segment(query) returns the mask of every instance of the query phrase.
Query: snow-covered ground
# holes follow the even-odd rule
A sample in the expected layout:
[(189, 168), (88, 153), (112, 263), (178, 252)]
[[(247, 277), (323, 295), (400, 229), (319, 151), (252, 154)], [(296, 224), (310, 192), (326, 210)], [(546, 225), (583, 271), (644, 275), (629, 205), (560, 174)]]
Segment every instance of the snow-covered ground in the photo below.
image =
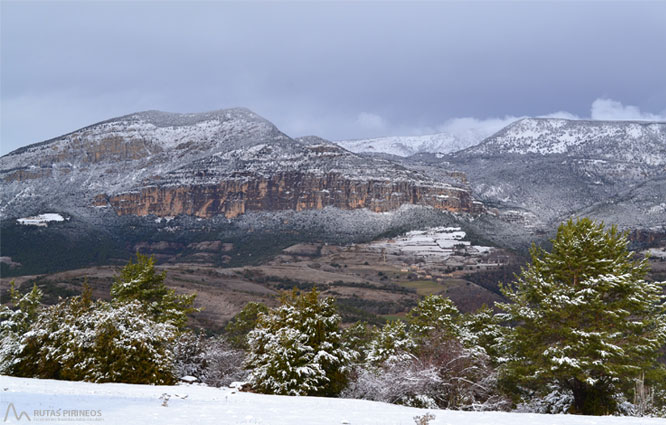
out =
[(563, 425), (666, 424), (666, 420), (658, 419), (619, 417), (589, 417), (569, 415), (545, 415), (518, 413), (488, 412), (479, 413), (411, 408), (370, 401), (328, 398), (275, 396), (244, 393), (228, 388), (212, 388), (192, 385), (174, 386), (160, 386), (117, 384), (99, 384), (19, 378), (0, 376), (0, 421), (6, 418), (6, 423), (27, 423), (26, 415), (16, 420), (24, 411), (32, 422), (60, 422), (122, 424), (194, 424), (198, 425), (213, 424), (310, 425), (366, 424), (371, 425), (414, 425), (414, 416), (422, 416), (429, 412), (435, 416), (430, 425), (458, 424), (519, 425), (559, 424)]
[(47, 227), (49, 222), (61, 222), (65, 220), (60, 214), (56, 213), (45, 213), (34, 216), (22, 218), (17, 219), (17, 222), (22, 225), (30, 225), (43, 227)]
[(372, 250), (384, 250), (388, 253), (402, 255), (412, 254), (430, 260), (443, 260), (455, 254), (457, 248), (464, 249), (468, 254), (473, 255), (485, 254), (493, 249), (491, 247), (479, 246), (472, 246), (471, 242), (463, 240), (467, 234), (458, 227), (434, 227), (429, 229), (408, 232), (400, 237), (372, 242), (367, 247)]

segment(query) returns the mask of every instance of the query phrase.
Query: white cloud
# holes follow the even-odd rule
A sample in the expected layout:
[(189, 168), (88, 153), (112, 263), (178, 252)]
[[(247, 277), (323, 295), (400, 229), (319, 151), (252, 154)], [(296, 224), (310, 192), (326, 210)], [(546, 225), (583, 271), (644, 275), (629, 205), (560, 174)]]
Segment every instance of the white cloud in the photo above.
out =
[(555, 112), (539, 116), (541, 118), (557, 118), (562, 119), (577, 120), (581, 119), (580, 117), (574, 114), (564, 111), (557, 111), (559, 112)]
[(386, 129), (386, 123), (384, 119), (380, 115), (373, 113), (366, 112), (362, 112), (357, 115), (356, 123), (362, 128), (369, 130), (374, 130), (378, 131)]
[[(374, 113), (362, 112), (357, 117), (354, 128), (349, 130), (355, 131), (358, 138), (368, 137), (395, 136), (412, 136), (427, 135), (437, 133), (446, 133), (455, 137), (461, 147), (475, 144), (492, 135), (503, 128), (526, 116), (511, 116), (482, 118), (468, 117), (451, 118), (436, 126), (413, 127), (395, 126), (380, 116)], [(618, 101), (610, 99), (598, 98), (592, 103), (590, 116), (582, 116), (563, 110), (537, 116), (541, 118), (556, 118), (574, 120), (633, 120), (666, 121), (666, 109), (660, 114), (642, 112), (637, 106), (625, 105)]]
[[(589, 117), (584, 117), (565, 111), (559, 111), (537, 116), (541, 118), (557, 118), (573, 120), (587, 119), (594, 120), (633, 120), (666, 121), (666, 110), (659, 114), (643, 112), (636, 106), (624, 105), (619, 101), (608, 99), (598, 98), (591, 104), (591, 113)], [(473, 140), (480, 141), (500, 130), (506, 126), (524, 117), (506, 116), (502, 118), (493, 117), (484, 119), (470, 117), (454, 118), (448, 120), (434, 129), (424, 129), (414, 134), (424, 134), (428, 132), (438, 132), (451, 134), (462, 140)]]
[(590, 118), (593, 120), (635, 120), (658, 121), (666, 121), (666, 111), (664, 111), (660, 114), (655, 114), (641, 111), (637, 106), (629, 105), (624, 105), (618, 101), (610, 99), (599, 98), (592, 103), (591, 110), (591, 114)]
[(479, 119), (471, 117), (466, 117), (449, 119), (441, 125), (437, 127), (437, 132), (447, 133), (451, 134), (462, 140), (481, 140), (491, 135), (515, 121), (521, 117), (508, 116), (501, 118), (495, 118)]

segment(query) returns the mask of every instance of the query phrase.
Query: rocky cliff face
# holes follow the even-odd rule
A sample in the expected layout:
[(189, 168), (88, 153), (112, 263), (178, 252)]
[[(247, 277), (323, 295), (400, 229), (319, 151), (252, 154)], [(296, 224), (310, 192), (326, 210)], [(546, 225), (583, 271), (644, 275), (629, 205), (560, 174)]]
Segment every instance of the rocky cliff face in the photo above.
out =
[(137, 215), (174, 216), (182, 214), (206, 218), (222, 215), (231, 219), (250, 211), (261, 211), (322, 209), (329, 206), (344, 209), (366, 208), (374, 212), (385, 212), (395, 210), (404, 204), (423, 205), (453, 212), (460, 212), (476, 214), (482, 212), (482, 204), (473, 200), (468, 191), (453, 187), (440, 187), (414, 182), (392, 182), (388, 180), (352, 180), (338, 173), (333, 173), (322, 176), (294, 172), (263, 176), (256, 175), (225, 179), (213, 185), (168, 186), (164, 187), (154, 186), (143, 188), (139, 191), (107, 197), (108, 201), (118, 215)]

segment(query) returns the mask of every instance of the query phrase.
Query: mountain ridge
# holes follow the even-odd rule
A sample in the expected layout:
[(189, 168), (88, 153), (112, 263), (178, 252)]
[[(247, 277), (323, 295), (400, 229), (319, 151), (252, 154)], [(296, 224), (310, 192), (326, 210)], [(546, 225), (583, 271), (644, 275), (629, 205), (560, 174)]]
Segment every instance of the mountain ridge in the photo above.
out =
[[(649, 162), (656, 159), (661, 164), (666, 161), (666, 122), (650, 121), (610, 121), (574, 120), (555, 118), (523, 118), (507, 126), (476, 145), (455, 153), (459, 155), (472, 154), (491, 154), (513, 153), (524, 154), (531, 153), (544, 155), (553, 154), (572, 154), (581, 153), (587, 155), (592, 154), (602, 157), (617, 159), (619, 150), (630, 150), (641, 157), (640, 160)], [(647, 143), (652, 150), (641, 156), (640, 148)], [(626, 160), (636, 160), (625, 155)]]

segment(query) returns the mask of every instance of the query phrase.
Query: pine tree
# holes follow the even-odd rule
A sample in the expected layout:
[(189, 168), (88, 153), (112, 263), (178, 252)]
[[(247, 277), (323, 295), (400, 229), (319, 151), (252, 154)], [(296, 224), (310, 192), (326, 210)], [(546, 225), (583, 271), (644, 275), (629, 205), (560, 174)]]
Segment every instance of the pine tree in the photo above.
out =
[(140, 302), (153, 319), (159, 322), (169, 322), (181, 329), (185, 326), (187, 319), (187, 314), (198, 310), (192, 307), (196, 294), (186, 295), (176, 295), (175, 291), (167, 287), (164, 283), (166, 272), (156, 273), (154, 266), (154, 257), (150, 257), (137, 253), (135, 262), (130, 261), (120, 272), (111, 288), (111, 294), (115, 303), (123, 303), (135, 300)]
[(666, 318), (662, 294), (663, 284), (646, 282), (647, 263), (645, 259), (634, 260), (626, 236), (614, 227), (606, 230), (603, 225), (584, 218), (576, 221), (570, 220), (559, 227), (550, 252), (534, 247), (531, 251), (532, 262), (521, 273), (513, 284), (502, 287), (502, 291), (510, 302), (498, 305), (506, 312), (505, 318), (515, 326), (503, 341), (506, 352), (506, 362), (503, 367), (505, 381), (519, 387), (538, 390), (554, 383), (573, 392), (575, 413), (602, 414), (613, 412), (616, 407), (614, 394), (633, 385), (633, 380), (643, 372), (649, 373), (659, 368), (655, 358), (666, 340)]
[(333, 298), (320, 298), (315, 288), (310, 293), (302, 294), (295, 291), (282, 297), (281, 306), (259, 316), (256, 328), (248, 334), (249, 352), (245, 362), (246, 367), (251, 369), (250, 381), (257, 390), (267, 393), (297, 395), (319, 395), (330, 396), (338, 394), (346, 384), (346, 367), (350, 360), (350, 355), (343, 347), (339, 325), (341, 320), (335, 309)]
[(248, 349), (247, 338), (248, 333), (256, 327), (259, 315), (262, 313), (267, 313), (268, 309), (264, 304), (255, 302), (248, 302), (239, 313), (234, 316), (227, 324), (224, 329), (226, 335), (230, 343), (235, 347), (241, 349)]
[(459, 324), (460, 314), (454, 303), (448, 298), (437, 295), (431, 295), (424, 298), (408, 313), (407, 320), (412, 334), (417, 339), (417, 343), (436, 336), (441, 339), (457, 338), (460, 334), (460, 329)]
[(41, 300), (43, 293), (35, 284), (30, 292), (22, 296), (15, 287), (15, 283), (13, 280), (10, 284), (10, 293), (12, 309), (7, 306), (3, 306), (0, 310), (0, 374), (10, 374), (15, 365), (18, 361), (22, 348), (21, 341), (21, 336), (27, 332), (32, 324), (36, 319), (41, 307)]
[(375, 338), (370, 342), (367, 358), (367, 362), (372, 366), (380, 367), (386, 364), (396, 363), (410, 359), (417, 345), (413, 337), (408, 331), (407, 325), (402, 320), (396, 320), (387, 323), (377, 334)]

